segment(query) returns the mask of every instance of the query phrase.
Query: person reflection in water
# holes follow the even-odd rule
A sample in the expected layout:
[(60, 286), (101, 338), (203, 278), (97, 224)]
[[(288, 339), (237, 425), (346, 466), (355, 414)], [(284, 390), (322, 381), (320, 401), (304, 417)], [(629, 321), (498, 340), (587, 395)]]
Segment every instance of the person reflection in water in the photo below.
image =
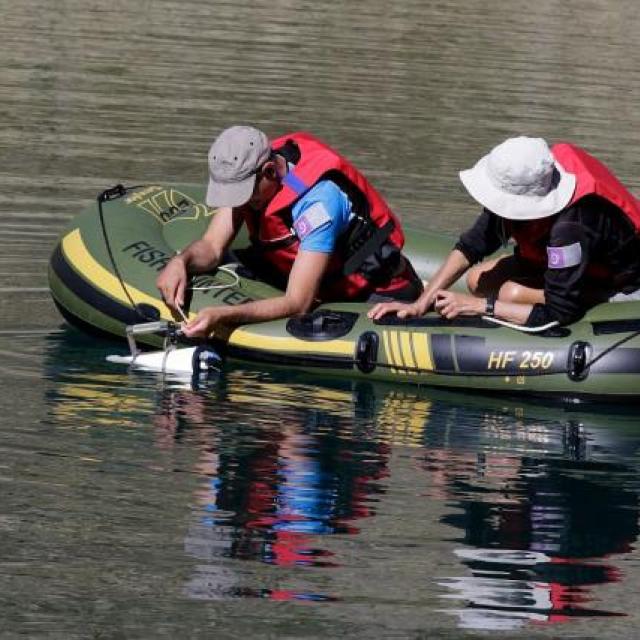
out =
[[(221, 417), (207, 416), (207, 409), (198, 396), (187, 392), (170, 392), (156, 422), (160, 445), (166, 447), (172, 423), (182, 436), (199, 424), (216, 424), (215, 435), (208, 426), (207, 441), (202, 443), (202, 458), (197, 471), (207, 477), (206, 484), (198, 491), (199, 516), (187, 539), (187, 549), (192, 555), (209, 562), (190, 583), (189, 594), (197, 598), (240, 597), (268, 597), (272, 599), (328, 599), (331, 595), (282, 589), (256, 589), (238, 585), (236, 578), (219, 568), (223, 557), (245, 560), (254, 560), (281, 567), (300, 566), (333, 567), (332, 553), (317, 546), (318, 536), (359, 533), (354, 521), (374, 514), (368, 504), (368, 493), (377, 491), (377, 483), (386, 473), (387, 446), (379, 443), (343, 438), (344, 425), (338, 417), (320, 410), (284, 409), (278, 402), (260, 407), (260, 425), (243, 427), (240, 431), (235, 425), (224, 425)], [(248, 415), (256, 412), (252, 402)]]
[[(466, 570), (462, 575), (441, 575), (437, 564), (432, 567), (434, 582), (446, 591), (447, 602), (459, 599), (467, 604), (442, 610), (458, 617), (462, 628), (513, 629), (532, 622), (557, 623), (571, 618), (622, 615), (602, 607), (589, 606), (601, 585), (621, 580), (611, 556), (629, 553), (638, 535), (638, 497), (625, 466), (591, 460), (589, 444), (598, 432), (586, 433), (578, 423), (539, 422), (509, 416), (501, 404), (498, 410), (466, 408), (458, 401), (437, 401), (437, 392), (381, 391), (374, 385), (357, 386), (348, 396), (348, 415), (342, 416), (310, 396), (303, 408), (289, 386), (272, 383), (259, 391), (252, 381), (252, 393), (229, 382), (222, 397), (235, 405), (230, 415), (219, 412), (219, 404), (191, 392), (167, 391), (157, 423), (159, 445), (168, 453), (173, 429), (175, 439), (197, 439), (201, 458), (195, 470), (203, 479), (195, 497), (196, 506), (185, 544), (187, 553), (200, 561), (186, 589), (189, 598), (267, 597), (273, 599), (328, 599), (336, 597), (312, 586), (305, 589), (250, 583), (256, 575), (224, 559), (256, 561), (282, 568), (337, 566), (334, 556), (321, 544), (324, 536), (340, 533), (358, 534), (357, 520), (375, 515), (371, 505), (387, 491), (381, 480), (387, 476), (391, 457), (390, 440), (407, 446), (426, 475), (428, 491), (415, 499), (442, 505), (441, 522), (462, 532), (451, 552)], [(249, 422), (237, 422), (245, 414)], [(522, 416), (521, 406), (513, 414)]]
[[(456, 500), (462, 510), (444, 517), (443, 522), (462, 530), (465, 547), (456, 549), (455, 554), (471, 572), (471, 576), (444, 578), (439, 582), (453, 592), (447, 597), (468, 601), (467, 607), (443, 611), (459, 616), (461, 627), (480, 629), (513, 629), (530, 622), (559, 623), (573, 618), (625, 615), (587, 606), (594, 586), (620, 581), (620, 571), (601, 560), (615, 554), (629, 553), (638, 535), (638, 494), (623, 485), (628, 470), (614, 465), (575, 459), (468, 454), (466, 465), (454, 451), (429, 447), (426, 451), (424, 464), (439, 491), (450, 500)], [(584, 448), (576, 446), (574, 437), (565, 439), (571, 443), (570, 455)], [(580, 427), (569, 423), (566, 429), (574, 436)], [(438, 437), (431, 429), (430, 439)]]

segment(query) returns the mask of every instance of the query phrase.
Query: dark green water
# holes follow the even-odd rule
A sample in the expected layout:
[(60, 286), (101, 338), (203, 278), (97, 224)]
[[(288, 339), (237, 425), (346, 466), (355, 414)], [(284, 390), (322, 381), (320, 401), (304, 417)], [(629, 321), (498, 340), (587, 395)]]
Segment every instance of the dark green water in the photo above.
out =
[(472, 221), (476, 211), (457, 183), (457, 173), (506, 136), (519, 133), (574, 140), (605, 160), (628, 186), (640, 193), (640, 29), (635, 2), (555, 1), (353, 3), (164, 1), (127, 2), (0, 0), (0, 386), (0, 638), (457, 638), (492, 633), (500, 637), (634, 638), (637, 634), (640, 569), (637, 552), (640, 432), (636, 410), (615, 408), (581, 410), (396, 386), (354, 385), (273, 371), (232, 367), (196, 391), (183, 382), (128, 372), (103, 360), (118, 348), (65, 329), (47, 293), (46, 266), (57, 235), (67, 221), (105, 187), (118, 182), (203, 182), (209, 141), (222, 127), (251, 121), (273, 135), (302, 127), (317, 133), (354, 160), (411, 225), (454, 233)]

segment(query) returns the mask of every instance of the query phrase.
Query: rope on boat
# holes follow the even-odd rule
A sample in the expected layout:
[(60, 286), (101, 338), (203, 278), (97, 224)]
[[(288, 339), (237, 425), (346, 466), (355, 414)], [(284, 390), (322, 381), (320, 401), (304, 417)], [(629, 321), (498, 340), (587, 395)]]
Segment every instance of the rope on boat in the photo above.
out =
[(626, 342), (640, 335), (640, 330), (638, 330), (623, 338), (622, 338), (611, 345), (587, 362), (584, 367), (586, 369), (590, 368), (596, 362)]
[(216, 270), (226, 274), (232, 277), (233, 281), (229, 283), (214, 284), (205, 286), (192, 286), (187, 288), (193, 291), (201, 291), (216, 290), (230, 288), (240, 285), (240, 278), (236, 272), (230, 268), (223, 265), (222, 266), (218, 266)]
[(540, 333), (559, 325), (559, 321), (553, 321), (546, 324), (535, 327), (529, 327), (520, 325), (496, 318), (497, 317), (482, 315), (482, 320), (509, 328), (525, 333)]

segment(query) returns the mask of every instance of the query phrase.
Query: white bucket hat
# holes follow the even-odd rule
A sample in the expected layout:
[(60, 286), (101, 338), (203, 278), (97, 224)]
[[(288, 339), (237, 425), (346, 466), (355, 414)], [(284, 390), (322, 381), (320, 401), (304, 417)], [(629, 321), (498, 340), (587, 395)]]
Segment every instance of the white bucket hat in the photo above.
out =
[(496, 147), (488, 154), (479, 160), (473, 168), (459, 173), (460, 179), (471, 196), (483, 206), (499, 216), (513, 220), (535, 220), (550, 216), (560, 211), (568, 205), (574, 193), (576, 182), (575, 175), (567, 172), (555, 160), (547, 144), (544, 139), (521, 136), (508, 139)]

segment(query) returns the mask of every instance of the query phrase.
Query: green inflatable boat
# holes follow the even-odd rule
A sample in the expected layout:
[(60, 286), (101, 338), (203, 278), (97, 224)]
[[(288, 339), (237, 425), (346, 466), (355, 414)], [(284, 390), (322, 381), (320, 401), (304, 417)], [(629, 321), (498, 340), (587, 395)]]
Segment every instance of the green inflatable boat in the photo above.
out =
[[(365, 316), (370, 305), (359, 303), (330, 303), (302, 316), (238, 327), (228, 335), (214, 337), (210, 343), (225, 357), (327, 374), (433, 386), (518, 394), (554, 395), (564, 400), (599, 399), (640, 400), (640, 301), (600, 304), (576, 324), (529, 333), (480, 318), (460, 318), (449, 322), (433, 312), (419, 319), (402, 320), (390, 315), (375, 323)], [(96, 202), (72, 221), (56, 245), (49, 266), (49, 281), (53, 299), (67, 320), (82, 329), (123, 338), (136, 333), (137, 341), (158, 349), (167, 344), (166, 329), (174, 319), (161, 299), (155, 285), (157, 274), (175, 253), (203, 233), (215, 211), (203, 204), (203, 188), (185, 185), (124, 188), (119, 185), (102, 193)], [(204, 306), (233, 305), (281, 293), (235, 262), (192, 280), (187, 312), (191, 318)], [(405, 250), (422, 279), (428, 280), (453, 246), (452, 239), (411, 230)], [(176, 351), (198, 356), (200, 347), (179, 340)], [(241, 234), (233, 247), (245, 247), (249, 240)]]

